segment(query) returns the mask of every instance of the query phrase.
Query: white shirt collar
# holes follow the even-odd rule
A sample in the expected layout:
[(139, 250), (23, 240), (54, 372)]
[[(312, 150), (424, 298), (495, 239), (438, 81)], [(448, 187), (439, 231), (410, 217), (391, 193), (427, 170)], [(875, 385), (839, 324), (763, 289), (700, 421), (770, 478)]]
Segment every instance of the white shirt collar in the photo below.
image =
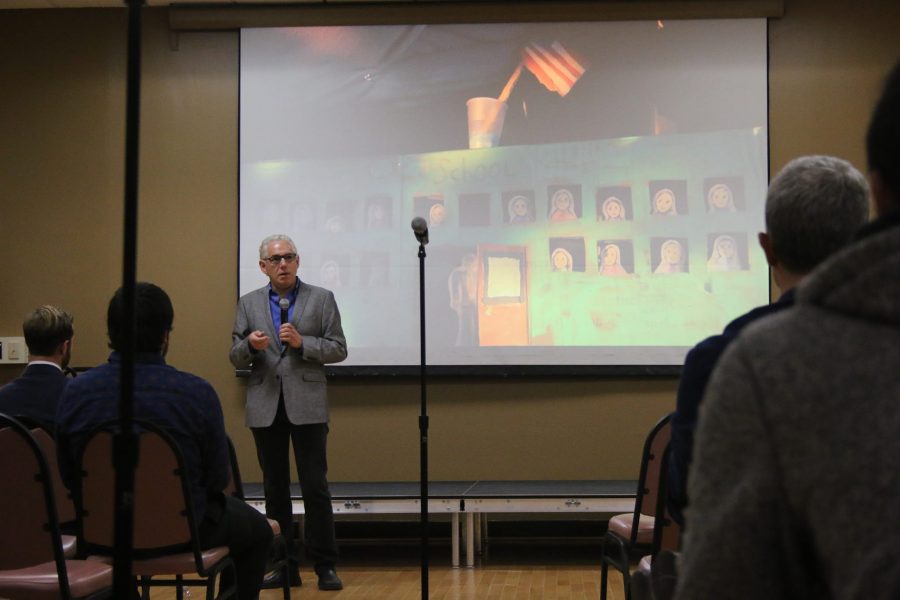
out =
[(29, 361), (28, 366), (35, 365), (51, 365), (62, 371), (62, 368), (57, 364), (53, 362), (40, 360)]

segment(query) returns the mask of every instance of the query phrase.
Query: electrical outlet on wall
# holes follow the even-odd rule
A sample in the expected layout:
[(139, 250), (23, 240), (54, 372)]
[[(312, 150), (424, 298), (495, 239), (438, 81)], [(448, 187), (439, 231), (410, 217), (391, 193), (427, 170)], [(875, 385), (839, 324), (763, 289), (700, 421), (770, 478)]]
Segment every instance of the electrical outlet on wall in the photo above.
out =
[(28, 355), (24, 337), (0, 337), (0, 364), (26, 363)]

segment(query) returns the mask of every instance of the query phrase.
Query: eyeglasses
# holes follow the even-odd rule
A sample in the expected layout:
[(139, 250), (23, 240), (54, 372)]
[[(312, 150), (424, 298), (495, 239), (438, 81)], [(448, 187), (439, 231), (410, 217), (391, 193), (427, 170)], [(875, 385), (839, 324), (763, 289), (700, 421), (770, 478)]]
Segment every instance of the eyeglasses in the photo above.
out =
[(283, 255), (275, 255), (262, 259), (268, 262), (272, 266), (278, 266), (283, 260), (289, 263), (293, 262), (297, 257), (297, 253), (288, 253)]

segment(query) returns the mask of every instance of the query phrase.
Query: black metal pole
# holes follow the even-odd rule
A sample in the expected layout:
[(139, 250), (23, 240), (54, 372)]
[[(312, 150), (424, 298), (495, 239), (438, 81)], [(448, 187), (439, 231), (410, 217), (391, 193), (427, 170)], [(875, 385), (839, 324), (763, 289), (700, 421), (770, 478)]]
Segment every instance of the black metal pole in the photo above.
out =
[(135, 347), (135, 303), (138, 175), (139, 158), (139, 115), (140, 101), (142, 0), (125, 0), (128, 10), (125, 165), (123, 276), (124, 323), (122, 328), (125, 348), (122, 348), (120, 381), (119, 428), (113, 439), (113, 460), (115, 471), (115, 508), (113, 574), (114, 598), (131, 598), (135, 593), (132, 572), (134, 470), (136, 463), (136, 435), (132, 432)]
[(425, 310), (425, 251), (424, 244), (420, 243), (418, 254), (419, 260), (420, 323), (420, 371), (421, 407), (419, 420), (420, 438), (420, 501), (421, 515), (420, 519), (421, 533), (421, 600), (427, 600), (429, 594), (428, 585), (429, 543), (428, 520), (428, 457), (427, 453), (428, 433), (427, 399), (426, 394), (427, 384), (426, 361)]

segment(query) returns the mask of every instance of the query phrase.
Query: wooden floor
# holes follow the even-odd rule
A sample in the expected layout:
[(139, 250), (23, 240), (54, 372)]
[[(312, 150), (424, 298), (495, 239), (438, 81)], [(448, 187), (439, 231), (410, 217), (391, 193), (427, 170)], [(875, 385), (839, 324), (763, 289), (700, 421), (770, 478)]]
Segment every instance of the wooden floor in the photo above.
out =
[[(474, 568), (450, 568), (449, 553), (437, 548), (431, 557), (428, 573), (430, 600), (593, 600), (599, 599), (598, 545), (583, 545), (516, 542), (512, 544), (493, 544)], [(344, 590), (326, 592), (317, 589), (315, 576), (311, 568), (301, 568), (302, 587), (292, 589), (291, 599), (348, 600), (421, 600), (421, 571), (418, 550), (415, 546), (367, 545), (353, 548), (342, 547), (342, 558), (338, 572), (344, 583)], [(610, 574), (608, 599), (623, 600), (621, 576), (613, 570)], [(151, 600), (172, 600), (176, 596), (170, 589), (153, 589)], [(263, 590), (260, 600), (281, 600), (281, 590)], [(188, 600), (204, 598), (204, 591), (199, 588), (189, 588)]]

